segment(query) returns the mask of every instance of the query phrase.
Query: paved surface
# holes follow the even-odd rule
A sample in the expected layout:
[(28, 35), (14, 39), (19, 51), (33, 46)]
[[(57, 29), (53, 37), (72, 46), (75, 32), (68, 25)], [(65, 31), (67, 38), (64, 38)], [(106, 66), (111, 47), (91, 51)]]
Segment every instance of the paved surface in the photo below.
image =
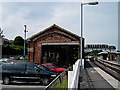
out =
[(86, 61), (85, 64), (85, 70), (83, 72), (83, 80), (80, 84), (80, 89), (91, 88), (95, 90), (96, 89), (104, 89), (115, 90), (101, 75), (91, 66), (89, 62), (91, 61)]
[(0, 87), (2, 87), (2, 90), (44, 90), (45, 86), (42, 86), (38, 84), (30, 84), (22, 83), (20, 84), (21, 83), (17, 84), (6, 85), (2, 84), (2, 81), (0, 81)]
[(79, 86), (80, 89), (91, 88), (89, 81), (88, 83), (89, 80), (87, 79), (89, 79), (85, 69), (83, 71), (83, 77), (81, 82), (80, 83), (80, 88)]
[(107, 61), (114, 64), (119, 64), (120, 66), (120, 60), (118, 61)]
[[(119, 89), (120, 90), (119, 84), (120, 82), (109, 74), (105, 72), (105, 71), (101, 69), (91, 62), (89, 62), (92, 67), (106, 80), (109, 84), (115, 88)], [(115, 74), (114, 71), (113, 73)]]

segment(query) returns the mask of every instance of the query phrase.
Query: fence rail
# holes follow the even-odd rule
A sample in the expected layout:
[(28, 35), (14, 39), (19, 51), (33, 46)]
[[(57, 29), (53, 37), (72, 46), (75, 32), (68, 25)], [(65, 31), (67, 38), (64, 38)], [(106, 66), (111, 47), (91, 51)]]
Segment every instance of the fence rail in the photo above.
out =
[(60, 83), (62, 81), (64, 76), (65, 76), (68, 71), (69, 70), (67, 70), (63, 72), (54, 79), (50, 84), (46, 86), (44, 90), (48, 90), (54, 87), (58, 82), (60, 79)]
[[(71, 89), (78, 89), (78, 87), (79, 81), (81, 76), (82, 78), (82, 71), (84, 68), (84, 58), (82, 61), (83, 66), (82, 64), (81, 66), (80, 60), (75, 61), (77, 62), (72, 66), (73, 67), (73, 71), (67, 71), (70, 69), (67, 69), (67, 70), (63, 72), (59, 75), (47, 86), (46, 86), (45, 90), (47, 90), (53, 88), (54, 88), (54, 87), (58, 82), (60, 79), (60, 83), (65, 75), (66, 74), (68, 74), (68, 88)], [(70, 68), (71, 68), (72, 67), (70, 67)]]

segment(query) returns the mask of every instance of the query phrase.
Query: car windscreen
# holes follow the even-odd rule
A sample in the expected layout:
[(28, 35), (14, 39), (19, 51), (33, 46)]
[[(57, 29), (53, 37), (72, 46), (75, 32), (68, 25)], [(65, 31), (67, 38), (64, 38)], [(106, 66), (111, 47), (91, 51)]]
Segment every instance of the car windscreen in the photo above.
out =
[(44, 70), (50, 71), (51, 70), (43, 65), (41, 65), (38, 67)]
[(56, 68), (60, 68), (60, 67), (54, 64), (52, 65), (56, 67)]
[(46, 65), (47, 68), (52, 69), (56, 69), (51, 65)]

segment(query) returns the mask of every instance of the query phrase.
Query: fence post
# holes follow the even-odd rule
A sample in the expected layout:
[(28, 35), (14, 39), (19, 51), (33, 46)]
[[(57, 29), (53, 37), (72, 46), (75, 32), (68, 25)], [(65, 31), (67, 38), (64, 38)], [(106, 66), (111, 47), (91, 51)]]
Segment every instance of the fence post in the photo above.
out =
[(69, 89), (72, 83), (73, 79), (72, 76), (73, 78), (73, 71), (68, 71), (68, 89)]

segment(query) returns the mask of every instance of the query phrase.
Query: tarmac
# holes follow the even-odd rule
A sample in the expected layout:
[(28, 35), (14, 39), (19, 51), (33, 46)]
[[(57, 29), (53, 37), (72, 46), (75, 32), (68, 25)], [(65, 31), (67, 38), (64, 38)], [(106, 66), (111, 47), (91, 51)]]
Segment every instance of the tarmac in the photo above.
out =
[(79, 85), (79, 89), (81, 90), (85, 89), (100, 90), (102, 89), (105, 90), (109, 89), (107, 90), (120, 90), (119, 83), (120, 85), (120, 82), (119, 81), (115, 79), (104, 71), (95, 65), (95, 64), (88, 60), (86, 60), (85, 63), (85, 69), (83, 71), (83, 76), (82, 80)]

